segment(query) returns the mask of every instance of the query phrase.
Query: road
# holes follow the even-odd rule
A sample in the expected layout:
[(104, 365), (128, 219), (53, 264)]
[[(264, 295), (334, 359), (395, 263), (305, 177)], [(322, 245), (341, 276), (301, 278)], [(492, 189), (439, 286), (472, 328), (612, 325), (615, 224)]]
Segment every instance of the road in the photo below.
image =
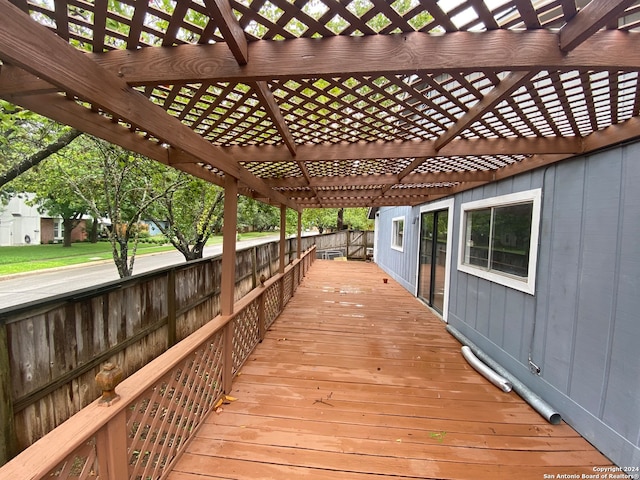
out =
[[(45, 270), (12, 276), (0, 277), (0, 310), (5, 308), (43, 299), (49, 297), (95, 286), (120, 279), (113, 261), (101, 261), (103, 262)], [(134, 275), (184, 262), (184, 257), (177, 251), (135, 256)], [(241, 241), (236, 244), (238, 250), (280, 239), (278, 235), (251, 240)], [(222, 245), (204, 247), (204, 257), (210, 257), (222, 253)]]

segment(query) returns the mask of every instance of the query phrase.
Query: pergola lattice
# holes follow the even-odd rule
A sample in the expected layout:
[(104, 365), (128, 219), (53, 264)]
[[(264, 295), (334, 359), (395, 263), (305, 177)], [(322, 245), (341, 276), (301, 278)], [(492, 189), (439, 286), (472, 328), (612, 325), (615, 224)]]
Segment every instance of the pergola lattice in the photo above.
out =
[(640, 133), (638, 73), (640, 69), (640, 2), (625, 0), (233, 0), (0, 0), (0, 97), (41, 114), (223, 186), (226, 174), (238, 179), (241, 193), (290, 208), (414, 205), (638, 137)]

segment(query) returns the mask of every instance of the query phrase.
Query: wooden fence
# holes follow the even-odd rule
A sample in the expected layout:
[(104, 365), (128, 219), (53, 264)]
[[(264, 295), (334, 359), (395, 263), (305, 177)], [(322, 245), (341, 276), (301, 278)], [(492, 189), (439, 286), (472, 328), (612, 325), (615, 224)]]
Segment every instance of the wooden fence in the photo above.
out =
[[(171, 347), (187, 337), (220, 313), (219, 291), (221, 266), (221, 255), (156, 271), (14, 308), (4, 309), (0, 314), (0, 378), (8, 395), (0, 395), (0, 439), (8, 455), (22, 450), (91, 403), (100, 395), (94, 380), (103, 363), (112, 362), (122, 367), (125, 376), (130, 376)], [(258, 286), (260, 277), (273, 278), (279, 267), (279, 242), (272, 242), (237, 252), (235, 299), (241, 299)], [(297, 240), (287, 239), (285, 264), (292, 264), (297, 255)], [(303, 237), (301, 249), (307, 250), (313, 245), (315, 237)], [(284, 296), (275, 310), (285, 303), (291, 287), (278, 286)], [(299, 273), (295, 270), (278, 281), (288, 281)]]
[(276, 274), (234, 304), (234, 314), (227, 316), (218, 315), (196, 331), (123, 381), (116, 389), (121, 398), (108, 406), (102, 406), (97, 399), (0, 469), (0, 478), (35, 480), (54, 477), (60, 480), (75, 479), (111, 479), (124, 480), (161, 479), (165, 477), (207, 414), (230, 392), (231, 381), (293, 294), (315, 258), (315, 248), (311, 247), (303, 257), (292, 262), (282, 274)]
[(331, 258), (337, 256), (341, 256), (352, 259), (366, 260), (368, 258), (367, 250), (373, 248), (374, 240), (374, 231), (362, 231), (345, 230), (333, 233), (320, 235), (314, 238), (317, 251), (318, 258)]

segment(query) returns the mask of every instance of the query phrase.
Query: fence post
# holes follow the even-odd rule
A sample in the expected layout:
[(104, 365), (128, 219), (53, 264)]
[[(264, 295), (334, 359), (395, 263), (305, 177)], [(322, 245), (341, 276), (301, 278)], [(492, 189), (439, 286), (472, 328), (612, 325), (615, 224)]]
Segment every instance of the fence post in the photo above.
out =
[(168, 332), (168, 346), (169, 348), (176, 344), (177, 338), (176, 316), (177, 312), (176, 303), (176, 273), (174, 268), (168, 271), (167, 284), (167, 298)]
[(258, 281), (257, 274), (257, 267), (258, 269), (257, 260), (257, 246), (253, 246), (251, 255), (252, 263), (252, 289), (256, 289)]
[(7, 335), (6, 324), (0, 322), (0, 466), (3, 465), (12, 458), (15, 452), (16, 442), (14, 423), (13, 405), (11, 393), (11, 377), (10, 362), (8, 350), (8, 339)]

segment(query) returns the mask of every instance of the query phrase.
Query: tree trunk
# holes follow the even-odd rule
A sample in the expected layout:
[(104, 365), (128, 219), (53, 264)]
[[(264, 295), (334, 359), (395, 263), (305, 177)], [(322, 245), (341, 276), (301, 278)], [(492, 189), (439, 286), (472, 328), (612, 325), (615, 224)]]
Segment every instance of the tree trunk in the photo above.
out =
[(113, 254), (114, 262), (116, 265), (120, 278), (126, 278), (132, 275), (132, 273), (129, 268), (128, 257), (128, 243), (127, 239), (118, 238), (112, 241)]
[(72, 242), (71, 238), (73, 229), (79, 224), (79, 220), (75, 218), (63, 218), (63, 247), (72, 247)]
[(343, 208), (339, 208), (337, 214), (337, 221), (336, 228), (337, 226), (337, 231), (340, 231), (344, 229), (344, 210)]
[(92, 222), (91, 229), (88, 233), (88, 238), (91, 243), (97, 243), (98, 239), (98, 228), (99, 220), (95, 217)]
[(191, 249), (188, 248), (182, 252), (184, 256), (186, 261), (194, 260), (203, 258), (203, 252), (205, 244), (201, 236), (196, 242)]

